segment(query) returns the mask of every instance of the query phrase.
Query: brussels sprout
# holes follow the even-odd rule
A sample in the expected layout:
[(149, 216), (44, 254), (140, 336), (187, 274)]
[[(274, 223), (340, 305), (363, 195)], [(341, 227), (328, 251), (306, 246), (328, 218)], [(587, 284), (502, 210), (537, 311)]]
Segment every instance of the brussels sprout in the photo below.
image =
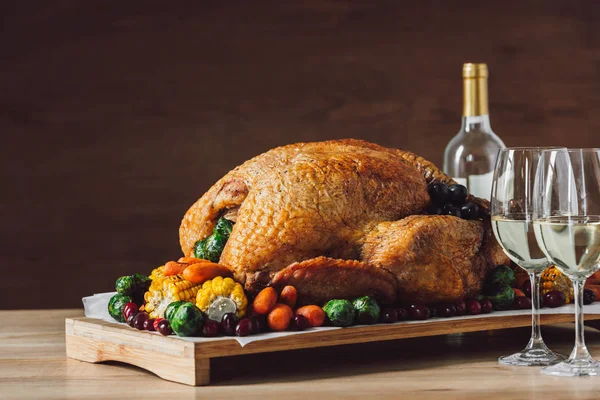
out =
[(507, 309), (511, 308), (514, 302), (515, 296), (514, 291), (510, 285), (506, 284), (501, 286), (497, 292), (493, 295), (480, 296), (481, 298), (485, 298), (489, 299), (492, 304), (494, 309), (499, 310)]
[(357, 323), (362, 324), (372, 324), (377, 322), (379, 318), (380, 312), (380, 308), (376, 301), (372, 297), (368, 296), (364, 296), (358, 298), (353, 301), (353, 305), (355, 309), (356, 313), (356, 319)]
[(208, 239), (209, 238), (205, 238), (196, 242), (194, 246), (194, 256), (197, 258), (202, 259), (206, 259), (206, 243)]
[(485, 283), (484, 288), (484, 293), (487, 295), (494, 295), (500, 290), (504, 288), (504, 285), (508, 285), (511, 287), (516, 283), (516, 277), (514, 271), (510, 267), (502, 265), (494, 269), (488, 276)]
[(109, 299), (108, 307), (108, 311), (112, 318), (119, 322), (125, 322), (125, 319), (123, 315), (123, 308), (127, 303), (132, 302), (132, 298), (130, 296), (124, 295), (117, 293)]
[(221, 217), (217, 222), (214, 227), (214, 231), (224, 237), (227, 241), (233, 229), (234, 222), (231, 221)]
[(215, 231), (212, 235), (205, 239), (196, 242), (195, 249), (195, 256), (198, 258), (212, 261), (213, 262), (218, 262), (227, 241), (226, 237), (216, 232)]
[(192, 336), (200, 332), (203, 326), (204, 318), (200, 309), (190, 302), (185, 302), (177, 307), (176, 311), (169, 321), (172, 329), (178, 336)]
[(177, 301), (169, 303), (165, 310), (164, 314), (164, 318), (170, 321), (180, 305), (181, 305), (187, 302), (185, 301)]
[(122, 295), (130, 296), (137, 305), (143, 304), (144, 300), (144, 294), (148, 289), (151, 283), (151, 279), (144, 275), (137, 273), (135, 274), (118, 278), (116, 282), (115, 288), (118, 293)]
[(332, 326), (343, 326), (341, 327), (349, 326), (353, 324), (355, 319), (355, 311), (354, 307), (350, 301), (346, 300), (339, 300), (331, 300), (326, 303), (323, 308), (328, 317), (330, 321)]

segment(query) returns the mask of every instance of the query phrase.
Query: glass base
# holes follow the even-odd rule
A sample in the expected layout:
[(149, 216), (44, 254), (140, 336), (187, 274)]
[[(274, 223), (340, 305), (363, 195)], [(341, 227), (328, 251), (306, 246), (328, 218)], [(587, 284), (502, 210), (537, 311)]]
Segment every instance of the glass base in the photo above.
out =
[(541, 348), (527, 348), (520, 352), (507, 356), (500, 357), (498, 360), (499, 364), (509, 366), (548, 366), (559, 363), (567, 358), (565, 356), (555, 353), (546, 347)]
[(541, 369), (541, 373), (545, 375), (570, 377), (577, 376), (596, 376), (600, 375), (600, 363), (592, 358), (587, 359), (570, 359), (548, 367)]

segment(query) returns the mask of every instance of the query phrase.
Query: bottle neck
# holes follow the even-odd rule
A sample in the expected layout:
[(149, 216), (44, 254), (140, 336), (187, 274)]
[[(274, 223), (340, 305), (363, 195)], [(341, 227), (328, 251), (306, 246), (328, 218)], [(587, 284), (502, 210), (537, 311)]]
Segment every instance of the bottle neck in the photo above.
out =
[(463, 115), (462, 120), (461, 131), (467, 133), (474, 131), (475, 132), (492, 132), (489, 115), (485, 114), (486, 115), (473, 115), (469, 116)]

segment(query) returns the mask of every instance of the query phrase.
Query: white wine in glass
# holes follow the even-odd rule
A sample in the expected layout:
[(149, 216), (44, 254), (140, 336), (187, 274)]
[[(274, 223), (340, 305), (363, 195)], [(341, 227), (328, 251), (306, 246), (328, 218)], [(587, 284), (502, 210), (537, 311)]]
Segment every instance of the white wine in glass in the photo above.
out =
[(503, 365), (518, 366), (545, 366), (562, 361), (565, 357), (552, 351), (547, 347), (542, 338), (539, 311), (540, 306), (539, 293), (539, 281), (541, 273), (550, 265), (550, 261), (538, 245), (533, 226), (533, 185), (538, 161), (543, 148), (507, 148), (499, 151), (492, 184), (491, 203), (491, 223), (494, 234), (504, 251), (512, 261), (528, 273), (531, 283), (532, 317), (532, 332), (530, 340), (526, 347), (521, 351), (511, 355), (500, 357), (498, 362)]
[(585, 281), (588, 277), (600, 268), (600, 149), (564, 149), (544, 151), (541, 155), (534, 184), (534, 229), (539, 246), (555, 266), (571, 279), (574, 287), (575, 307), (575, 346), (568, 359), (557, 364), (543, 368), (541, 373), (556, 376), (594, 376), (600, 374), (600, 363), (592, 358), (585, 345), (584, 334), (583, 294)]

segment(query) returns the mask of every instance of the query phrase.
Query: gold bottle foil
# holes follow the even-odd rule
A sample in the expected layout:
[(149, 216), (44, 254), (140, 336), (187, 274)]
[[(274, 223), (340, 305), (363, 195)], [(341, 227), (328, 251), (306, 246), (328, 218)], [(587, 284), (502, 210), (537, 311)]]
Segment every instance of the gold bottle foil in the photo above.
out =
[(463, 66), (463, 93), (464, 97), (463, 102), (463, 116), (471, 116), (488, 115), (488, 90), (487, 86), (488, 70), (487, 65), (482, 63), (465, 63)]

